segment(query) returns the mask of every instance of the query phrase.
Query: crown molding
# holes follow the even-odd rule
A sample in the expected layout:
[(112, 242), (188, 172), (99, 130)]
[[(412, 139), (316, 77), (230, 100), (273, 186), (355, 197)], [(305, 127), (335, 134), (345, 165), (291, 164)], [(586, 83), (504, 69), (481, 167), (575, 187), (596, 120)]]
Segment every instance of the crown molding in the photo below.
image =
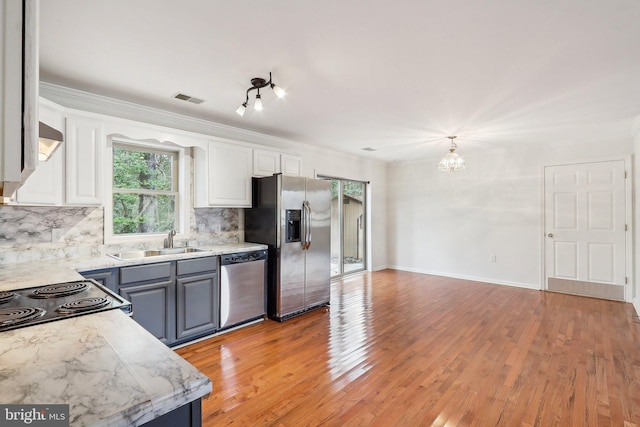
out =
[(87, 92), (46, 82), (40, 81), (40, 96), (68, 108), (152, 124), (226, 139), (266, 145), (275, 148), (294, 149), (302, 143), (210, 121), (164, 110)]

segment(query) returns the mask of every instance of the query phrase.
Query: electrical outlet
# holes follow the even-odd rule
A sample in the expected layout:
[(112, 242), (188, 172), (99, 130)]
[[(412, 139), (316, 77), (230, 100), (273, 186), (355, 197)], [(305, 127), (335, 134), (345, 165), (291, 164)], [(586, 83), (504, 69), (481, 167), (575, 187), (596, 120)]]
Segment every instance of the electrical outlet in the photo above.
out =
[(489, 262), (495, 263), (496, 261), (496, 254), (490, 254), (489, 257)]
[(51, 231), (51, 241), (52, 243), (63, 242), (64, 240), (64, 236), (65, 232), (64, 229), (60, 228), (52, 228)]

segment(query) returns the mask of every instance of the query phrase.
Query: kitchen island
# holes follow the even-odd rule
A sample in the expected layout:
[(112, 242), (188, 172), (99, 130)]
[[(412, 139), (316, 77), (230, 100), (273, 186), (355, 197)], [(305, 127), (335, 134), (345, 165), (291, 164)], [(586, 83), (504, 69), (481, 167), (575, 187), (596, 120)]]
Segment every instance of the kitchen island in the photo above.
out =
[[(175, 353), (120, 310), (115, 309), (2, 332), (0, 336), (0, 404), (70, 404), (70, 426), (137, 426), (150, 422), (156, 425), (189, 425), (181, 421), (193, 415), (197, 426), (200, 418), (200, 400), (212, 391), (212, 381)], [(156, 261), (160, 258), (120, 261), (103, 255), (98, 257), (54, 259), (2, 265), (0, 272), (0, 291), (11, 290), (83, 279), (77, 271), (115, 267)], [(206, 248), (203, 252), (166, 256), (161, 259), (176, 259), (193, 258), (263, 248), (263, 245), (240, 243)], [(183, 417), (177, 424), (175, 416)]]
[(8, 331), (0, 333), (0, 403), (5, 404), (70, 404), (70, 426), (138, 426), (196, 401), (199, 410), (199, 400), (212, 391), (211, 380), (168, 348), (118, 309)]

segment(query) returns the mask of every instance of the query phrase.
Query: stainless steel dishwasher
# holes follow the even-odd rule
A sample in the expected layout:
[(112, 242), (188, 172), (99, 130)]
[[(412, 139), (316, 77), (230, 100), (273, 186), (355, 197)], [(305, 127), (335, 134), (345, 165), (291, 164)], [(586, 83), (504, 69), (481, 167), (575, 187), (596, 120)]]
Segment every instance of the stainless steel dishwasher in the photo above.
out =
[(265, 289), (266, 285), (266, 268), (267, 250), (245, 252), (221, 255), (220, 307), (220, 328), (226, 328), (263, 317), (266, 313)]

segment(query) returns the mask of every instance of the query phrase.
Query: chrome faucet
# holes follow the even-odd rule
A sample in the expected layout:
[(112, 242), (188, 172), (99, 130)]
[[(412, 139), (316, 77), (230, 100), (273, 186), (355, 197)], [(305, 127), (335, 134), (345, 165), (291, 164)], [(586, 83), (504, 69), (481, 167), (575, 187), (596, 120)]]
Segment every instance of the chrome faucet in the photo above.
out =
[(168, 232), (168, 236), (166, 240), (166, 243), (165, 247), (168, 248), (173, 248), (174, 246), (174, 244), (173, 239), (176, 234), (176, 230), (170, 230), (172, 231)]

